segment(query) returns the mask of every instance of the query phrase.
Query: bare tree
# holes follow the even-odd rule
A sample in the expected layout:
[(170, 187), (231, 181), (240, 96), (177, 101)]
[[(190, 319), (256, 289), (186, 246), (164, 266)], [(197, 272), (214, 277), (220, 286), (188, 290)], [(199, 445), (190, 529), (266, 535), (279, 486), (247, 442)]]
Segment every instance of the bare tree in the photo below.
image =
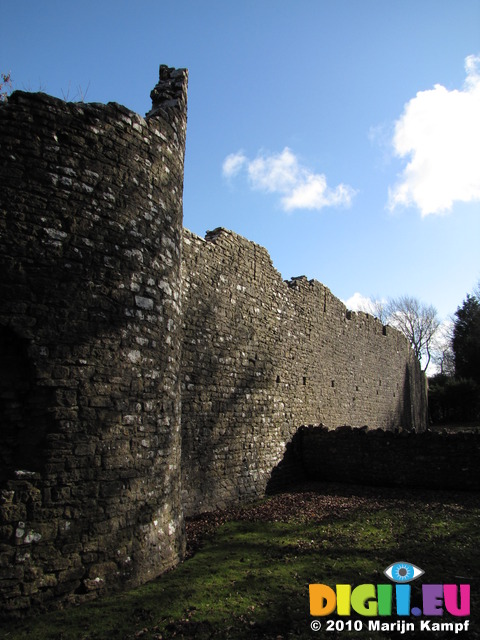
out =
[(387, 314), (389, 319), (389, 323), (403, 333), (411, 343), (416, 355), (419, 360), (426, 362), (423, 370), (425, 371), (429, 365), (433, 348), (433, 341), (440, 324), (435, 307), (423, 303), (411, 296), (404, 295), (398, 298), (390, 299), (387, 306)]
[(480, 279), (479, 279), (474, 289), (473, 294), (479, 301), (480, 303)]
[(455, 357), (452, 345), (453, 337), (453, 319), (451, 318), (441, 323), (432, 341), (432, 360), (438, 367), (440, 375), (441, 374), (452, 377), (455, 373)]
[(6, 102), (10, 93), (12, 89), (12, 83), (11, 72), (6, 73), (0, 73), (0, 102)]
[(375, 296), (372, 296), (368, 298), (362, 298), (361, 302), (356, 306), (356, 310), (372, 315), (380, 320), (383, 324), (387, 324), (388, 320), (388, 301)]
[(389, 302), (384, 299), (375, 298), (371, 300), (371, 309), (370, 313), (379, 319), (384, 325), (388, 323), (389, 319)]

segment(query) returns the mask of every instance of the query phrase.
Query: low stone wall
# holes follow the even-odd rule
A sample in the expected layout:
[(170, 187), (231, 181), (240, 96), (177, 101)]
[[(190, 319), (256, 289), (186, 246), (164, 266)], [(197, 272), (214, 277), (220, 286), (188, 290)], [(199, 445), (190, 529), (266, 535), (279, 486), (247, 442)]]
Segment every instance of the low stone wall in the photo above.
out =
[(289, 464), (292, 468), (292, 458), (297, 462), (299, 469), (308, 479), (380, 486), (409, 486), (419, 488), (465, 490), (480, 490), (480, 433), (466, 433), (450, 434), (427, 431), (422, 433), (398, 432), (385, 431), (381, 429), (353, 429), (349, 427), (340, 427), (332, 431), (325, 427), (301, 427), (294, 439)]

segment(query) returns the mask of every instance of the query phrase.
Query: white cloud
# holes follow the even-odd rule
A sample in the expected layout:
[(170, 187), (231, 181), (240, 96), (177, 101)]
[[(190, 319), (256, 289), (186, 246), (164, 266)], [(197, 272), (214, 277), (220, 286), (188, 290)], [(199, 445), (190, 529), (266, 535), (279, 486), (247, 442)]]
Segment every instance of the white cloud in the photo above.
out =
[(401, 158), (410, 158), (403, 172), (400, 182), (389, 191), (389, 208), (393, 209), (399, 205), (416, 205), (423, 216), (450, 211), (455, 201), (471, 202), (480, 200), (480, 56), (468, 56), (465, 61), (466, 79), (463, 90), (449, 90), (438, 84), (432, 89), (420, 92), (406, 104), (403, 114), (396, 123), (393, 144), (395, 154)]
[(245, 157), (242, 152), (228, 155), (223, 164), (223, 176), (228, 177), (234, 177), (245, 167), (251, 188), (270, 193), (276, 193), (280, 195), (282, 208), (286, 211), (291, 211), (297, 209), (314, 209), (318, 210), (326, 206), (349, 206), (355, 193), (351, 187), (341, 184), (333, 189), (329, 188), (324, 174), (316, 174), (300, 164), (297, 156), (286, 146), (283, 151), (277, 154), (259, 154), (252, 161)]
[(344, 301), (343, 301), (347, 309), (354, 311), (362, 311), (367, 313), (374, 314), (374, 304), (371, 298), (364, 296), (360, 292), (355, 292), (351, 297)]
[(287, 146), (281, 153), (268, 156), (259, 156), (248, 163), (248, 175), (253, 188), (270, 192), (288, 193), (302, 180), (302, 171), (295, 156)]
[(308, 175), (303, 182), (299, 185), (287, 196), (282, 199), (284, 207), (287, 211), (294, 209), (304, 208), (309, 209), (320, 209), (326, 206), (349, 206), (355, 193), (351, 187), (341, 184), (334, 189), (328, 188), (325, 175)]
[(383, 324), (387, 324), (389, 320), (388, 307), (388, 302), (385, 298), (381, 298), (377, 296), (373, 296), (367, 297), (356, 291), (351, 297), (344, 302), (345, 306), (352, 311), (361, 311), (369, 314), (379, 319)]
[(222, 166), (222, 172), (225, 178), (229, 178), (233, 177), (238, 174), (247, 160), (247, 159), (242, 152), (238, 152), (233, 154), (228, 155), (225, 159)]

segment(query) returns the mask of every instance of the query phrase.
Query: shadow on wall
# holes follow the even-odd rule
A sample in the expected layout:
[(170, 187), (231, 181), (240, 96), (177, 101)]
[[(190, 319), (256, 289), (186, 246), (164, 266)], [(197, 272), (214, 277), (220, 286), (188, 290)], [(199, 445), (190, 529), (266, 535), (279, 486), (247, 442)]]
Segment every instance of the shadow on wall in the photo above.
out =
[(285, 452), (283, 458), (273, 470), (267, 484), (266, 491), (267, 494), (273, 494), (284, 490), (296, 484), (306, 481), (310, 479), (304, 464), (302, 431), (305, 427), (301, 427), (294, 435), (292, 439), (286, 444)]
[(379, 428), (394, 432), (400, 428), (410, 432), (420, 432), (424, 430), (427, 423), (427, 406), (426, 383), (422, 386), (418, 379), (424, 379), (423, 376), (416, 376), (415, 367), (420, 365), (415, 361), (412, 363), (407, 362), (405, 365), (403, 392), (398, 399), (396, 408), (389, 411)]
[(405, 367), (405, 375), (403, 391), (403, 409), (401, 413), (402, 415), (402, 424), (406, 429), (411, 430), (415, 429), (414, 397), (411, 395), (415, 392), (412, 386), (412, 377), (411, 366), (408, 362)]
[[(37, 260), (26, 260), (21, 271), (3, 255), (0, 261), (2, 269), (2, 298), (7, 301), (4, 307), (17, 304), (12, 290), (23, 292), (20, 303), (30, 310), (22, 317), (13, 315), (1, 319), (7, 326), (0, 325), (0, 415), (1, 419), (0, 442), (0, 483), (12, 475), (13, 470), (41, 471), (49, 460), (47, 441), (49, 434), (68, 433), (69, 439), (75, 431), (86, 431), (79, 438), (99, 437), (95, 430), (105, 433), (121, 416), (121, 407), (107, 406), (105, 398), (94, 407), (92, 399), (102, 394), (102, 387), (111, 384), (111, 370), (109, 366), (118, 356), (121, 340), (121, 332), (126, 326), (125, 308), (132, 307), (132, 295), (126, 286), (139, 266), (132, 258), (123, 260), (123, 279), (119, 269), (107, 271), (98, 264), (103, 257), (88, 245), (82, 250), (83, 261), (75, 266), (70, 251), (74, 250), (76, 236), (74, 232), (59, 254), (53, 249)], [(130, 390), (130, 375), (125, 367), (124, 389)], [(69, 259), (70, 269), (64, 268)]]
[[(40, 94), (15, 93), (1, 109), (0, 216), (0, 462), (0, 616), (82, 593), (120, 587), (122, 581), (143, 582), (176, 563), (184, 545), (180, 504), (177, 446), (179, 418), (178, 369), (180, 341), (179, 286), (183, 148), (177, 149), (169, 121), (158, 125), (170, 155), (153, 144), (156, 129), (119, 105), (74, 105)], [(152, 206), (162, 201), (162, 213)]]
[[(428, 411), (427, 382), (425, 374), (417, 375), (421, 369), (419, 361), (414, 358), (411, 362), (406, 364), (405, 371), (404, 394), (403, 409), (401, 426), (409, 431), (420, 433), (425, 430), (428, 420)], [(417, 372), (414, 370), (416, 366)]]
[(28, 353), (28, 341), (22, 339), (10, 328), (0, 326), (0, 414), (1, 418), (0, 433), (0, 485), (9, 477), (13, 477), (14, 470), (27, 470), (35, 472), (41, 471), (44, 461), (44, 451), (46, 435), (51, 429), (52, 420), (48, 409), (52, 407), (53, 393), (50, 388), (37, 386), (35, 378), (35, 368)]
[[(214, 329), (224, 321), (222, 314), (226, 302), (212, 287), (209, 297), (202, 296), (194, 301), (197, 316), (210, 319), (208, 326), (204, 324), (192, 338), (195, 354), (184, 358), (182, 376), (184, 386), (182, 393), (182, 487), (186, 515), (224, 507), (253, 493), (258, 479), (255, 475), (262, 466), (260, 458), (264, 452), (258, 449), (259, 441), (263, 439), (258, 423), (260, 415), (271, 415), (266, 391), (273, 377), (274, 365), (261, 350), (261, 340), (245, 320), (240, 305), (231, 306), (229, 311), (235, 315), (230, 321), (230, 333)], [(246, 414), (246, 407), (255, 407), (259, 410), (256, 416)]]

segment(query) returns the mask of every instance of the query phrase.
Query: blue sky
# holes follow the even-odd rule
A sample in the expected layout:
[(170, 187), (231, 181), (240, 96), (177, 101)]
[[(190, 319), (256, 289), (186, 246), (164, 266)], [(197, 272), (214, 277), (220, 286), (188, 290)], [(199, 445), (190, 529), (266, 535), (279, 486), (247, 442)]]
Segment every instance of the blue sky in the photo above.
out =
[(86, 101), (119, 102), (143, 115), (150, 109), (149, 93), (157, 81), (159, 63), (189, 68), (189, 110), (184, 195), (184, 226), (201, 235), (218, 226), (226, 227), (266, 247), (283, 278), (304, 275), (321, 281), (351, 306), (363, 296), (387, 297), (409, 294), (436, 306), (442, 319), (453, 313), (480, 279), (480, 0), (19, 0), (2, 3), (2, 38), (0, 46), (0, 71), (11, 71), (15, 89), (41, 90), (73, 101), (86, 93)]

